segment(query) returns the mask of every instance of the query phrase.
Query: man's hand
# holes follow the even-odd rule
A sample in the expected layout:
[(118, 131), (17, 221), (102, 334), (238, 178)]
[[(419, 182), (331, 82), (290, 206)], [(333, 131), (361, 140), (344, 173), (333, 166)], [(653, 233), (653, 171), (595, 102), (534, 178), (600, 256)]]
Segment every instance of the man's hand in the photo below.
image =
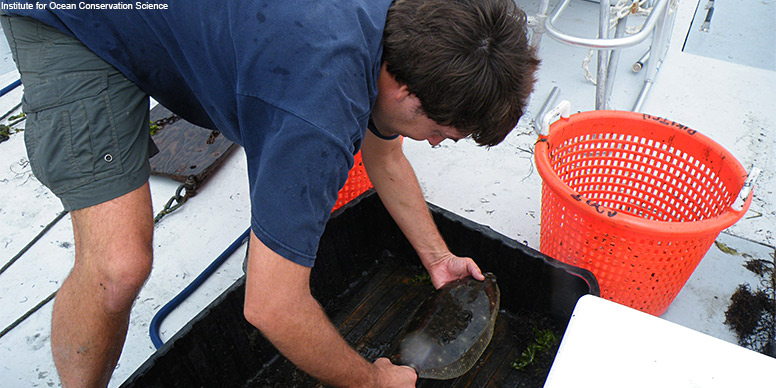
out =
[(430, 276), (433, 286), (438, 289), (446, 283), (471, 276), (477, 280), (484, 281), (485, 278), (477, 264), (470, 258), (466, 257), (459, 257), (449, 252), (429, 262), (426, 266)]
[(376, 387), (397, 388), (414, 388), (417, 380), (417, 374), (411, 367), (394, 365), (386, 358), (378, 358), (373, 364), (377, 370), (377, 380)]

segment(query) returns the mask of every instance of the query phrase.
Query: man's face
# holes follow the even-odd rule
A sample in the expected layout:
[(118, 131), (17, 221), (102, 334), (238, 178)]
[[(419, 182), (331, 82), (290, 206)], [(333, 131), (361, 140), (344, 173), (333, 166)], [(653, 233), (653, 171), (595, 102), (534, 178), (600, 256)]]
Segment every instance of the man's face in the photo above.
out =
[(420, 100), (408, 90), (407, 86), (400, 83), (387, 71), (387, 66), (383, 64), (378, 82), (378, 95), (372, 113), (372, 119), (381, 134), (387, 136), (399, 135), (420, 141), (427, 141), (434, 147), (446, 139), (459, 140), (466, 137), (453, 127), (441, 125), (427, 117), (422, 108)]
[(458, 132), (454, 127), (441, 125), (426, 116), (426, 114), (422, 111), (420, 101), (413, 94), (410, 98), (414, 107), (410, 113), (411, 120), (401, 128), (397, 128), (397, 133), (415, 140), (421, 141), (426, 140), (431, 146), (436, 146), (446, 139), (450, 139), (457, 141), (466, 137)]
[(376, 108), (373, 112), (373, 118), (380, 132), (384, 135), (390, 136), (396, 134), (419, 141), (428, 141), (430, 145), (436, 146), (446, 139), (450, 139), (457, 141), (467, 136), (458, 132), (454, 127), (441, 125), (427, 117), (422, 110), (419, 99), (413, 95), (409, 95), (399, 103), (391, 104), (377, 104)]

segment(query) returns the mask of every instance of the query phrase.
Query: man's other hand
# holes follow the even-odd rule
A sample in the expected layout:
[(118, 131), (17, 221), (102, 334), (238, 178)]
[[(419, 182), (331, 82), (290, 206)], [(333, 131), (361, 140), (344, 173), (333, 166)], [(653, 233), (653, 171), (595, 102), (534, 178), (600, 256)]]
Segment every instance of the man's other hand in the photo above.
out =
[(376, 387), (393, 388), (414, 388), (417, 380), (417, 374), (412, 367), (395, 365), (391, 363), (389, 359), (385, 358), (378, 358), (374, 363), (374, 365), (377, 370), (377, 383)]

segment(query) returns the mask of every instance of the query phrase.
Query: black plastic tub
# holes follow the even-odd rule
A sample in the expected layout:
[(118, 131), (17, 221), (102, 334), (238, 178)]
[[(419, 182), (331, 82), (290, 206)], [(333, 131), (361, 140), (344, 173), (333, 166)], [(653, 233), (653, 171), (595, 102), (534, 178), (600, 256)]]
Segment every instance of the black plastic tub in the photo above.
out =
[[(501, 309), (491, 343), (473, 369), (461, 377), (451, 380), (419, 380), (417, 387), (542, 387), (575, 304), (583, 294), (599, 294), (598, 284), (591, 272), (559, 262), (493, 231), (432, 205), (431, 209), (441, 232), (454, 254), (473, 257), (483, 270), (496, 274), (501, 292)], [(321, 241), (317, 260), (311, 276), (312, 291), (347, 341), (368, 360), (388, 355), (397, 341), (397, 335), (417, 304), (433, 289), (413, 250), (374, 193), (369, 192), (335, 212), (328, 224)], [(324, 386), (292, 365), (254, 328), (243, 319), (244, 278), (239, 280), (192, 320), (139, 368), (121, 387), (139, 387), (190, 388), (197, 387), (313, 387)], [(551, 348), (537, 353), (532, 363), (518, 371), (512, 364), (535, 341), (535, 330), (552, 330), (558, 340)]]

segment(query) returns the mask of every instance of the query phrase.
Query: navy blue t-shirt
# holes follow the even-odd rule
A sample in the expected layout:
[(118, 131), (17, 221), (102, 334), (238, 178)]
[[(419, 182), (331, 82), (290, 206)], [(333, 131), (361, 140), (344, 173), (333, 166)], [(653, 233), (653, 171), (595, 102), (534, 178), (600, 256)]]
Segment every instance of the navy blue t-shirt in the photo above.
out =
[(168, 9), (141, 9), (136, 5), (154, 3), (146, 0), (124, 10), (84, 10), (74, 1), (74, 9), (54, 9), (49, 2), (42, 2), (44, 10), (11, 10), (5, 12), (35, 18), (78, 39), (162, 104), (185, 119), (201, 126), (220, 130), (227, 138), (243, 146), (247, 155), (252, 211), (251, 230), (273, 251), (301, 265), (313, 266), (320, 236), (363, 138), (377, 93), (377, 79), (381, 66), (382, 36), (387, 10), (392, 0), (348, 0), (302, 1), (298, 0), (158, 1)]

